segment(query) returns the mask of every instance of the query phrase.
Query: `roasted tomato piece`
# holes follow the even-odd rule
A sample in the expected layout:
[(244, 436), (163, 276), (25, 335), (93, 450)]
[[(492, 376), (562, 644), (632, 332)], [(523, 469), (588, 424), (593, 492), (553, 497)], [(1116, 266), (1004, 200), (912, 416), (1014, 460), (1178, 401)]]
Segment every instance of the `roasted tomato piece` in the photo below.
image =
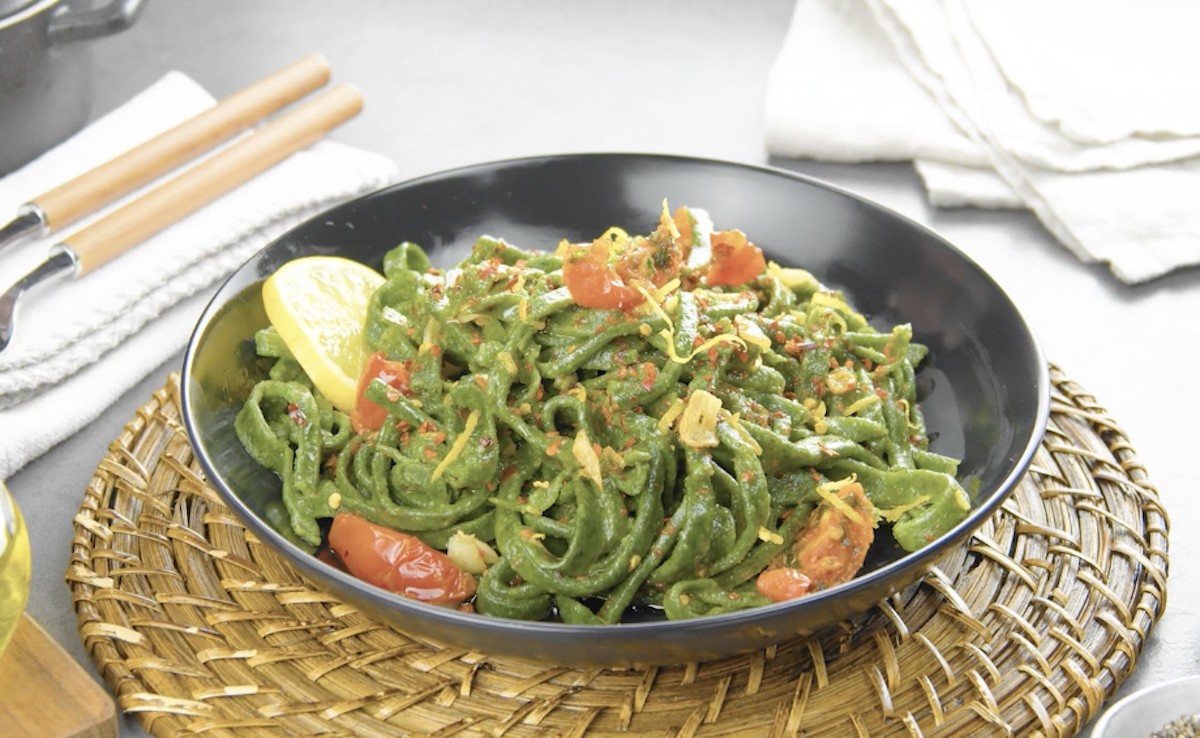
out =
[(583, 307), (599, 309), (615, 309), (628, 310), (644, 302), (645, 297), (622, 279), (609, 260), (612, 250), (612, 242), (606, 238), (600, 238), (588, 246), (576, 245), (564, 260), (563, 280), (574, 302)]
[(767, 570), (759, 574), (756, 581), (757, 591), (775, 602), (781, 602), (800, 597), (808, 593), (812, 588), (813, 584), (812, 580), (797, 568), (787, 567), (781, 567)]
[(446, 554), (431, 547), (413, 536), (374, 524), (360, 516), (348, 513), (337, 513), (329, 533), (329, 545), (346, 569), (357, 578), (396, 593), (431, 604), (457, 606), (475, 594), (477, 583), (475, 578), (457, 566)]
[(675, 240), (681, 252), (681, 260), (686, 261), (694, 245), (693, 220), (689, 209), (685, 206), (681, 206), (675, 212), (673, 216), (674, 223), (680, 236)]
[(762, 250), (747, 240), (744, 233), (738, 230), (714, 232), (711, 237), (711, 246), (712, 254), (705, 280), (709, 286), (738, 285), (751, 281), (766, 269), (766, 262)]
[(768, 591), (763, 591), (763, 584), (759, 583), (759, 591), (777, 602), (772, 592), (785, 592), (780, 580), (786, 577), (797, 577), (793, 574), (775, 574), (771, 572), (793, 570), (810, 581), (810, 588), (800, 591), (798, 584), (785, 591), (797, 592), (796, 596), (825, 589), (853, 579), (861, 568), (874, 537), (873, 505), (867, 498), (860, 484), (853, 482), (843, 486), (836, 494), (842, 504), (824, 502), (815, 509), (791, 546), (779, 555), (759, 577), (760, 583), (766, 575)]
[(383, 352), (375, 352), (365, 364), (357, 385), (357, 397), (354, 411), (351, 417), (351, 424), (357, 433), (379, 430), (387, 416), (387, 411), (376, 403), (365, 398), (365, 390), (376, 377), (405, 395), (411, 396), (412, 392), (409, 388), (410, 373), (408, 363), (388, 360)]
[(649, 237), (636, 237), (626, 240), (621, 238), (619, 248), (607, 234), (588, 246), (576, 245), (571, 247), (564, 261), (563, 279), (575, 303), (584, 307), (628, 310), (645, 302), (645, 297), (638, 288), (661, 287), (679, 275), (686, 253), (678, 247), (674, 234), (675, 222), (665, 211), (657, 228)]

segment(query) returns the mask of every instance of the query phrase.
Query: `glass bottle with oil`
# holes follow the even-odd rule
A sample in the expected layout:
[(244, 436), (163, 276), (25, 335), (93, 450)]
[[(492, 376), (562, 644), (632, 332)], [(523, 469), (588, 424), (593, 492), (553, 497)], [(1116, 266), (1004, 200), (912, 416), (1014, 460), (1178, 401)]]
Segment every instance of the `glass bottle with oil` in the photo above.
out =
[(11, 639), (26, 605), (30, 587), (31, 567), (31, 555), (28, 531), (18, 508), (4, 484), (0, 481), (0, 655), (4, 651)]

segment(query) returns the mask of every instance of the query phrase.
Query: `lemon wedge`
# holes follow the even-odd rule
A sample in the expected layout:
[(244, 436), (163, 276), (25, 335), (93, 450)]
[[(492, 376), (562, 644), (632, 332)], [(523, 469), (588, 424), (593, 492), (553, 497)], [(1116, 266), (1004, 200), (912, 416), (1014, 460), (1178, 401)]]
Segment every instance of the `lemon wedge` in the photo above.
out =
[(262, 290), (263, 303), (269, 320), (317, 389), (338, 409), (348, 414), (353, 412), (356, 401), (358, 379), (366, 359), (366, 348), (363, 335), (370, 297), (385, 281), (383, 276), (367, 266), (345, 258), (328, 256), (310, 256), (287, 262), (265, 281)]

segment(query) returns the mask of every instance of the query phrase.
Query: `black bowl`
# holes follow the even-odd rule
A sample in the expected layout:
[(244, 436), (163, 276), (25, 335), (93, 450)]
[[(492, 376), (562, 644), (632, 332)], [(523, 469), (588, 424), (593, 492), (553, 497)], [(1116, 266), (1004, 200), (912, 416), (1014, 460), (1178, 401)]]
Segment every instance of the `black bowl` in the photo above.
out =
[[(1034, 335), (1003, 291), (970, 259), (931, 231), (875, 204), (822, 183), (782, 171), (714, 161), (662, 156), (601, 154), (524, 159), (468, 167), (399, 184), (335, 208), (288, 232), (246, 263), (224, 284), (202, 316), (189, 345), (183, 368), (183, 409), (187, 428), (210, 483), (252, 531), (310, 579), (381, 620), (423, 638), (488, 653), (574, 666), (660, 665), (730, 656), (813, 632), (863, 611), (915, 581), (996, 511), (1025, 470), (1043, 434), (1049, 407), (1048, 368)], [(664, 199), (707, 209), (719, 228), (741, 228), (776, 261), (806, 268), (830, 286), (843, 289), (851, 302), (880, 328), (911, 321), (916, 339), (931, 349), (917, 376), (928, 394), (922, 403), (935, 451), (963, 459), (960, 476), (979, 479), (977, 505), (964, 522), (922, 550), (909, 554), (893, 546), (874, 551), (864, 573), (849, 583), (782, 604), (683, 622), (653, 621), (598, 627), (504, 620), (434, 607), (376, 588), (328, 566), (291, 545), (265, 522), (264, 507), (280, 495), (280, 481), (245, 454), (232, 429), (235, 415), (263, 368), (254, 359), (252, 333), (267, 324), (260, 293), (261, 282), (286, 261), (311, 254), (338, 254), (380, 268), (384, 252), (405, 239), (425, 246), (436, 265), (447, 266), (463, 257), (480, 234), (491, 234), (526, 248), (553, 249), (560, 239), (589, 240), (614, 224), (639, 233), (654, 229)]]

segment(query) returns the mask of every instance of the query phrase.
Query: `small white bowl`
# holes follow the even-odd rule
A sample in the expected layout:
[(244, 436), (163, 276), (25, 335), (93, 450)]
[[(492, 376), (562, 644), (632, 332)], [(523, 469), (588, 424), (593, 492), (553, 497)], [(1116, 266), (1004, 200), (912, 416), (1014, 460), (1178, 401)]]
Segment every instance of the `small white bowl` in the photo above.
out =
[(1170, 681), (1140, 690), (1118, 701), (1101, 716), (1092, 728), (1091, 738), (1148, 738), (1153, 733), (1184, 716), (1200, 713), (1200, 676), (1191, 676)]

